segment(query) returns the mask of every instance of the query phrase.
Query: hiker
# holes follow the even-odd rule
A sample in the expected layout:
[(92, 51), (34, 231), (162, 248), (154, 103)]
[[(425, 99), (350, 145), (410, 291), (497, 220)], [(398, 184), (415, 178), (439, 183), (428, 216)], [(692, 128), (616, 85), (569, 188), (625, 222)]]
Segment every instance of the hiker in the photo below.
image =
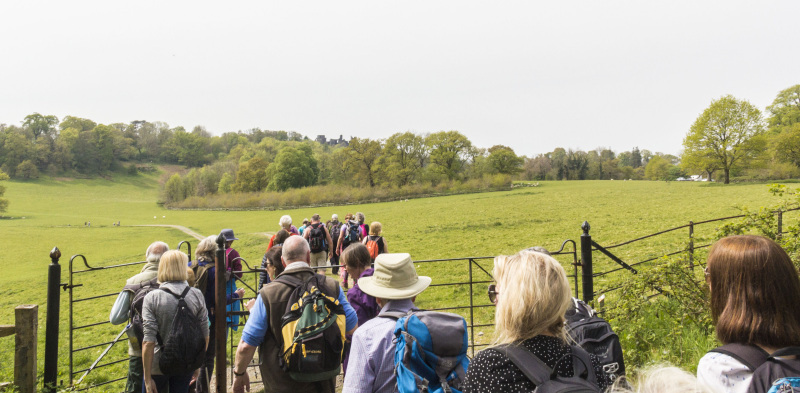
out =
[[(285, 215), (280, 218), (279, 223), (280, 227), (291, 235), (299, 235), (299, 231), (292, 225), (292, 220), (289, 215)], [(268, 245), (267, 250), (268, 250), (276, 244), (281, 244), (284, 242), (276, 243), (276, 237), (280, 231), (272, 236)]]
[[(225, 238), (226, 278), (226, 296), (231, 295), (237, 291), (236, 278), (241, 279), (242, 275), (242, 265), (238, 251), (232, 248), (232, 241), (239, 240), (234, 234), (233, 229), (223, 229), (219, 234)], [(226, 319), (227, 326), (234, 330), (238, 330), (239, 324), (239, 315), (229, 315)], [(227, 311), (240, 311), (240, 302), (233, 302), (227, 306)]]
[(316, 271), (317, 271), (316, 267), (325, 266), (329, 256), (332, 253), (327, 250), (331, 249), (331, 236), (324, 224), (320, 222), (320, 218), (319, 214), (313, 214), (310, 223), (303, 233), (303, 237), (308, 241), (311, 253), (310, 262), (310, 266)]
[(303, 221), (303, 225), (299, 228), (298, 229), (300, 235), (303, 235), (304, 231), (309, 225), (309, 220), (310, 219), (306, 218)]
[[(287, 239), (291, 236), (294, 236), (294, 234), (285, 230), (286, 229), (282, 229), (274, 235), (269, 246), (268, 246), (267, 250), (262, 258), (262, 269), (266, 269), (266, 265), (268, 261), (268, 255), (271, 249), (277, 246), (282, 246), (286, 239)], [(268, 275), (267, 271), (263, 271), (259, 273), (259, 283), (258, 288), (260, 289), (262, 286), (271, 282), (272, 277)]]
[[(307, 242), (300, 237), (292, 236), (283, 244), (281, 259), (284, 270), (274, 281), (262, 287), (243, 330), (236, 354), (233, 370), (234, 374), (233, 391), (239, 393), (249, 390), (249, 377), (247, 373), (247, 367), (250, 363), (256, 350), (260, 345), (261, 373), (266, 392), (335, 392), (335, 377), (339, 373), (341, 358), (341, 344), (345, 333), (351, 334), (357, 326), (357, 316), (335, 279), (314, 273), (309, 264), (311, 252)], [(296, 289), (308, 288), (306, 283), (319, 283), (318, 288), (329, 302), (324, 303), (329, 306), (334, 300), (338, 301), (337, 309), (328, 311), (342, 312), (335, 319), (340, 322), (343, 317), (345, 330), (335, 336), (338, 343), (338, 362), (333, 372), (323, 380), (312, 382), (300, 382), (292, 378), (289, 372), (284, 371), (279, 364), (279, 355), (284, 353), (286, 339), (283, 334), (281, 320), (287, 316), (287, 305)], [(324, 356), (309, 356), (309, 360), (336, 360), (337, 353), (325, 353)], [(300, 350), (300, 346), (288, 342), (289, 349)], [(331, 328), (339, 328), (337, 321)], [(302, 284), (294, 285), (295, 281)]]
[[(374, 270), (371, 266), (372, 260), (366, 246), (359, 244), (355, 244), (345, 250), (341, 258), (343, 264), (347, 267), (349, 272), (353, 275), (355, 282), (354, 286), (347, 293), (348, 300), (355, 311), (358, 318), (358, 325), (362, 326), (368, 321), (377, 316), (380, 310), (375, 298), (361, 291), (358, 285), (358, 279), (362, 277), (368, 277), (373, 275)], [(349, 354), (347, 350), (344, 356), (343, 367), (346, 374)]]
[[(189, 263), (195, 274), (196, 282), (194, 286), (200, 290), (203, 295), (205, 307), (208, 311), (208, 318), (212, 327), (214, 326), (215, 318), (216, 292), (216, 277), (215, 254), (218, 249), (216, 241), (217, 236), (209, 236), (200, 241), (195, 250), (195, 261)], [(198, 376), (192, 381), (193, 391), (200, 392), (209, 392), (209, 381), (213, 374), (215, 354), (215, 346), (212, 344), (207, 347), (204, 358), (203, 366)], [(239, 288), (234, 293), (226, 295), (226, 304), (231, 304), (243, 298), (245, 292), (244, 288)], [(209, 340), (214, 343), (216, 331), (210, 328)]]
[[(496, 304), (495, 321), (496, 345), (479, 352), (473, 359), (467, 372), (464, 392), (508, 392), (533, 391), (538, 386), (525, 373), (543, 373), (547, 379), (554, 369), (557, 378), (575, 377), (570, 382), (599, 391), (604, 390), (609, 384), (597, 359), (576, 346), (569, 346), (564, 316), (571, 303), (570, 288), (564, 268), (554, 259), (542, 253), (524, 250), (510, 256), (495, 257), (493, 275), (497, 283), (490, 286), (489, 299)], [(532, 357), (526, 364), (536, 368), (523, 372), (524, 366), (516, 366), (515, 357)], [(579, 376), (578, 370), (585, 371), (586, 379)]]
[(388, 251), (385, 239), (381, 236), (382, 232), (382, 224), (376, 221), (369, 224), (369, 235), (365, 237), (362, 242), (368, 249), (372, 262), (376, 259), (379, 254), (387, 253)]
[[(187, 393), (194, 370), (190, 369), (184, 374), (171, 374), (162, 368), (167, 367), (183, 367), (187, 364), (202, 364), (203, 347), (196, 353), (190, 352), (195, 358), (180, 358), (181, 364), (165, 363), (161, 361), (162, 357), (175, 354), (168, 349), (172, 340), (176, 340), (173, 330), (173, 323), (179, 323), (175, 315), (180, 315), (178, 296), (182, 298), (191, 314), (196, 319), (193, 333), (200, 333), (207, 348), (209, 340), (209, 331), (208, 316), (202, 293), (196, 288), (189, 287), (186, 281), (187, 254), (177, 250), (165, 252), (158, 268), (158, 280), (161, 284), (159, 290), (152, 291), (145, 297), (143, 307), (143, 317), (144, 337), (142, 355), (144, 378), (144, 393), (165, 392), (168, 386), (170, 393)], [(198, 340), (198, 337), (183, 337), (189, 340)], [(178, 348), (188, 352), (186, 348)]]
[[(148, 246), (145, 256), (146, 263), (139, 273), (131, 277), (126, 281), (126, 286), (130, 289), (124, 289), (118, 296), (112, 308), (109, 318), (111, 324), (116, 325), (122, 324), (130, 319), (131, 304), (136, 292), (130, 287), (144, 284), (156, 280), (159, 266), (159, 262), (163, 254), (169, 250), (169, 246), (165, 242), (157, 241)], [(126, 386), (124, 391), (127, 393), (137, 393), (142, 392), (142, 387), (143, 375), (141, 353), (141, 342), (137, 342), (131, 329), (131, 325), (129, 325), (128, 334), (129, 338), (128, 345), (128, 353), (130, 357)]]
[(415, 308), (414, 303), (416, 296), (425, 290), (431, 283), (431, 277), (418, 276), (409, 254), (400, 254), (383, 254), (375, 261), (374, 275), (361, 277), (357, 282), (361, 291), (374, 297), (381, 308), (377, 318), (373, 318), (358, 328), (354, 334), (348, 364), (348, 370), (344, 380), (343, 393), (368, 392), (395, 392), (397, 381), (395, 373), (395, 328), (398, 323), (394, 319), (380, 317), (389, 310), (405, 313)]
[(330, 258), (329, 262), (332, 267), (332, 273), (335, 275), (339, 274), (339, 255), (336, 250), (338, 245), (339, 238), (342, 224), (339, 221), (337, 214), (332, 214), (331, 219), (327, 225), (328, 231), (331, 237), (331, 249)]
[(361, 232), (360, 234), (362, 238), (367, 236), (369, 233), (369, 226), (366, 225), (365, 221), (365, 217), (364, 213), (360, 212), (357, 212), (354, 217), (354, 218), (358, 223)]
[[(800, 345), (800, 315), (797, 311), (800, 303), (800, 280), (796, 269), (787, 253), (774, 241), (763, 236), (728, 236), (715, 243), (710, 250), (705, 270), (706, 280), (709, 286), (711, 312), (718, 340), (725, 345), (710, 351), (699, 360), (697, 375), (700, 382), (719, 392), (752, 392), (757, 382), (753, 371), (767, 360), (767, 356), (782, 348)], [(769, 377), (765, 383), (771, 384), (775, 377)]]
[[(341, 229), (337, 246), (337, 252), (340, 256), (349, 245), (360, 242), (363, 238), (360, 227), (357, 221), (353, 220), (353, 215), (349, 213), (345, 216), (345, 220)], [(348, 279), (349, 276), (346, 267), (342, 266), (339, 273), (341, 279), (342, 285), (346, 290), (349, 286)]]

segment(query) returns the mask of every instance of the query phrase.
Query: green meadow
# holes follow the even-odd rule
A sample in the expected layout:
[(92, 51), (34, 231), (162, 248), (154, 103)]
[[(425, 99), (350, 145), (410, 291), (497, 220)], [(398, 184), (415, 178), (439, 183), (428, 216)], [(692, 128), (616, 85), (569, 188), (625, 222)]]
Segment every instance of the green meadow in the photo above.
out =
[[(280, 216), (288, 213), (297, 223), (317, 212), (326, 219), (333, 213), (364, 212), (368, 222), (381, 221), (390, 252), (409, 252), (414, 260), (492, 256), (512, 253), (537, 244), (556, 251), (566, 239), (580, 240), (582, 222), (589, 221), (594, 240), (606, 246), (658, 231), (696, 221), (737, 214), (736, 205), (755, 207), (772, 205), (776, 200), (763, 184), (722, 185), (685, 182), (611, 181), (581, 181), (539, 182), (539, 186), (503, 191), (361, 205), (331, 206), (280, 211), (173, 211), (158, 206), (158, 177), (141, 175), (131, 177), (117, 176), (112, 179), (49, 179), (32, 182), (8, 181), (6, 196), (10, 203), (6, 217), (0, 220), (0, 237), (4, 246), (0, 261), (0, 324), (13, 324), (15, 305), (39, 304), (40, 365), (43, 361), (47, 270), (50, 249), (57, 246), (62, 252), (62, 282), (66, 282), (70, 256), (82, 253), (91, 266), (105, 266), (143, 260), (146, 247), (155, 240), (164, 240), (173, 248), (185, 239), (195, 246), (198, 241), (177, 229), (139, 225), (181, 225), (203, 235), (217, 234), (222, 228), (233, 228), (240, 240), (233, 245), (252, 266), (259, 264), (269, 237), (277, 229)], [(75, 299), (120, 291), (126, 278), (140, 270), (136, 266), (76, 275)], [(625, 261), (635, 262), (685, 247), (689, 232), (683, 230), (617, 250)], [(418, 298), (419, 307), (428, 308), (469, 305), (469, 285), (433, 287)], [(420, 274), (432, 276), (435, 284), (468, 281), (468, 264), (463, 261), (418, 264)], [(114, 296), (75, 305), (75, 323), (80, 325), (106, 321)], [(112, 340), (123, 326), (103, 326), (75, 331), (76, 345), (83, 346)], [(61, 314), (60, 379), (68, 381), (68, 311), (67, 292), (62, 292)], [(0, 382), (13, 380), (13, 338), (1, 338), (0, 343)], [(124, 375), (124, 363), (90, 373), (87, 382), (98, 382)], [(103, 351), (102, 347), (77, 353), (75, 371), (85, 368)], [(474, 323), (492, 324), (492, 308), (477, 309)], [(710, 240), (714, 234), (713, 224), (696, 228), (696, 241)], [(635, 278), (630, 275), (616, 274), (610, 283), (597, 282), (595, 291)], [(485, 284), (474, 284), (474, 304), (486, 304)], [(615, 267), (615, 263), (596, 254), (595, 273)], [(491, 342), (491, 327), (476, 328), (476, 343)], [(124, 343), (111, 351), (117, 360), (124, 355)], [(558, 256), (571, 275), (571, 256)], [(475, 267), (475, 281), (491, 279)], [(491, 272), (491, 259), (477, 261), (486, 270)], [(83, 264), (76, 259), (76, 269)]]

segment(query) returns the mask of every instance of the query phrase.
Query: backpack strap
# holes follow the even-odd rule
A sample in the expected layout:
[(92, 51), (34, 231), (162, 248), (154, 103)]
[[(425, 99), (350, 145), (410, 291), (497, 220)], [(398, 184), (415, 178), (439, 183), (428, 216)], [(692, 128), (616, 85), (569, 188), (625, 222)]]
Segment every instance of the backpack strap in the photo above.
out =
[(732, 357), (747, 367), (752, 372), (766, 361), (770, 355), (760, 347), (754, 345), (750, 345), (734, 343), (730, 343), (710, 350), (709, 352), (721, 353)]
[(542, 385), (545, 381), (550, 380), (553, 370), (531, 352), (524, 348), (522, 345), (507, 344), (494, 347), (493, 349), (507, 357), (525, 376), (529, 380), (537, 386)]
[[(573, 369), (574, 375), (587, 380), (595, 385), (598, 385), (597, 377), (594, 371), (589, 353), (579, 346), (575, 345), (571, 346), (572, 356), (578, 359), (578, 361), (573, 361)], [(587, 376), (584, 378), (584, 374)]]
[(769, 358), (771, 359), (777, 357), (796, 356), (800, 356), (800, 347), (786, 347), (777, 350), (770, 355)]

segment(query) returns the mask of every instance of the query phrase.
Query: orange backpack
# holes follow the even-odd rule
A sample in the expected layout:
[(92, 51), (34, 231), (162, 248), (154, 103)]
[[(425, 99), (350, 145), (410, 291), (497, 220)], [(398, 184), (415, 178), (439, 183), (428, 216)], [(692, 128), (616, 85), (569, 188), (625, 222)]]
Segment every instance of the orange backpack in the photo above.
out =
[(380, 235), (376, 237), (368, 236), (365, 245), (370, 254), (370, 258), (374, 261), (375, 258), (379, 255), (380, 251), (379, 242), (381, 239)]

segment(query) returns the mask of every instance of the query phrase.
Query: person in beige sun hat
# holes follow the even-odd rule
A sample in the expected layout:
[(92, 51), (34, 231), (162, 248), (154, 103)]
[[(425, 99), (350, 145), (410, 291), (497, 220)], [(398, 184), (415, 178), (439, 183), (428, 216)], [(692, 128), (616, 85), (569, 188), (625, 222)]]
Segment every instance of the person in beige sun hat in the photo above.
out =
[(414, 299), (431, 284), (431, 278), (426, 276), (418, 276), (410, 255), (406, 253), (384, 253), (376, 257), (373, 276), (358, 278), (358, 285), (362, 292), (374, 297), (381, 308), (377, 317), (368, 321), (362, 326), (358, 327), (353, 337), (348, 367), (344, 382), (343, 393), (362, 392), (391, 392), (395, 390), (396, 380), (394, 373), (395, 344), (393, 343), (396, 320), (380, 316), (389, 311), (407, 312), (415, 308)]

